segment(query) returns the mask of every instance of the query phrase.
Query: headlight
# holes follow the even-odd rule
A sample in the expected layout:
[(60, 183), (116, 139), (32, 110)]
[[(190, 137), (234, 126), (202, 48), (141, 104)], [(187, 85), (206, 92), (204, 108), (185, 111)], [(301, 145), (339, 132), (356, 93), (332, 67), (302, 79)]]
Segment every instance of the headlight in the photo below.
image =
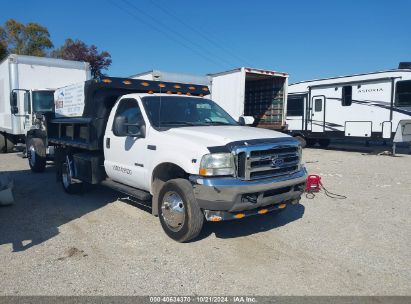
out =
[(201, 161), (200, 166), (199, 174), (203, 176), (209, 176), (234, 175), (234, 159), (232, 154), (228, 153), (215, 153), (209, 154), (203, 156)]

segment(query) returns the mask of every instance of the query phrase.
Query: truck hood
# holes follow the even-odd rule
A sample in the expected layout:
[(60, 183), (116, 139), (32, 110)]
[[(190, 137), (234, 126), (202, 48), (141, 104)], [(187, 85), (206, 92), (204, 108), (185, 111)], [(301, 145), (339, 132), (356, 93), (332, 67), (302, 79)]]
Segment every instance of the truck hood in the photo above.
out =
[(225, 145), (230, 142), (255, 139), (276, 138), (288, 138), (288, 135), (275, 131), (253, 127), (239, 126), (200, 126), (196, 127), (187, 127), (173, 128), (167, 131), (166, 130), (167, 135), (177, 137), (189, 141), (193, 144), (198, 144), (204, 147)]

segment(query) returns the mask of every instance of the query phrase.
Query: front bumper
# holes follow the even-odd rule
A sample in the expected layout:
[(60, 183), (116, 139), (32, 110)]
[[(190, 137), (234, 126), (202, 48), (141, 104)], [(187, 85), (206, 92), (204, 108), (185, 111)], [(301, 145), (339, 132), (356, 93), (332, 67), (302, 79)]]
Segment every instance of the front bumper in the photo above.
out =
[(207, 213), (207, 211), (224, 211), (232, 213), (243, 211), (252, 210), (271, 205), (290, 202), (297, 203), (304, 191), (307, 176), (307, 172), (304, 166), (301, 166), (300, 170), (294, 173), (274, 178), (255, 180), (243, 180), (232, 177), (220, 177), (212, 178), (193, 175), (189, 177), (193, 185), (193, 189), (195, 197), (200, 207)]

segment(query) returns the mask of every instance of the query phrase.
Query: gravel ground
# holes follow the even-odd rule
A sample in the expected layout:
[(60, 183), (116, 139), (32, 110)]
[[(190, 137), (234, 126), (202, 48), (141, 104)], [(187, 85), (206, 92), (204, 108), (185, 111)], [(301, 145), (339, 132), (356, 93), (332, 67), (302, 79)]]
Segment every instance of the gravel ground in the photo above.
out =
[(52, 166), (43, 174), (31, 174), (26, 161), (15, 154), (0, 155), (0, 171), (12, 172), (15, 180), (15, 205), (0, 208), (0, 295), (236, 295), (240, 294), (265, 295), (411, 295), (411, 187), (409, 173), (411, 169), (411, 156), (406, 154), (393, 157), (365, 153), (357, 150), (345, 151), (304, 149), (304, 157), (310, 172), (320, 174), (327, 189), (348, 196), (345, 200), (332, 199), (320, 193), (313, 199), (302, 198), (301, 204), (289, 207), (283, 213), (263, 215), (234, 222), (207, 223), (199, 239), (189, 244), (177, 244), (164, 234), (157, 218), (152, 216), (147, 208), (119, 199), (117, 193), (101, 187), (82, 195), (72, 196), (65, 194), (55, 177)]

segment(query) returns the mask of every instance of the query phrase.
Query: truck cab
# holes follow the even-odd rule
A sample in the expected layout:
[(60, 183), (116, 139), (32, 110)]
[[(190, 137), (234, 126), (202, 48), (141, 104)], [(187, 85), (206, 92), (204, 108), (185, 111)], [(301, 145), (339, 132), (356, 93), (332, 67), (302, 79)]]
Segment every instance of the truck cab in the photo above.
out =
[[(129, 94), (121, 94), (117, 99), (112, 94), (119, 91), (107, 90), (109, 98), (104, 99), (97, 88), (92, 93), (85, 89), (86, 100), (82, 117), (52, 119), (48, 125), (48, 142), (56, 146), (56, 165), (59, 177), (65, 190), (70, 193), (79, 191), (84, 183), (102, 184), (150, 203), (153, 215), (159, 216), (163, 229), (172, 239), (182, 242), (193, 239), (198, 235), (205, 220), (210, 221), (237, 220), (247, 216), (261, 214), (286, 208), (289, 203), (297, 204), (304, 189), (307, 173), (301, 161), (301, 148), (298, 141), (287, 135), (270, 130), (245, 126), (246, 117), (237, 122), (215, 102), (202, 96), (205, 88), (190, 86), (185, 89), (182, 84), (153, 82), (148, 84), (154, 88), (160, 85), (164, 86), (166, 93), (162, 90), (155, 91), (149, 88)], [(95, 108), (96, 103), (104, 105), (104, 110)], [(93, 100), (87, 100), (87, 96), (95, 96)], [(96, 118), (87, 117), (93, 112)], [(138, 86), (141, 80), (134, 80)], [(109, 100), (113, 100), (113, 104), (109, 106)], [(180, 88), (173, 91), (173, 87)]]

